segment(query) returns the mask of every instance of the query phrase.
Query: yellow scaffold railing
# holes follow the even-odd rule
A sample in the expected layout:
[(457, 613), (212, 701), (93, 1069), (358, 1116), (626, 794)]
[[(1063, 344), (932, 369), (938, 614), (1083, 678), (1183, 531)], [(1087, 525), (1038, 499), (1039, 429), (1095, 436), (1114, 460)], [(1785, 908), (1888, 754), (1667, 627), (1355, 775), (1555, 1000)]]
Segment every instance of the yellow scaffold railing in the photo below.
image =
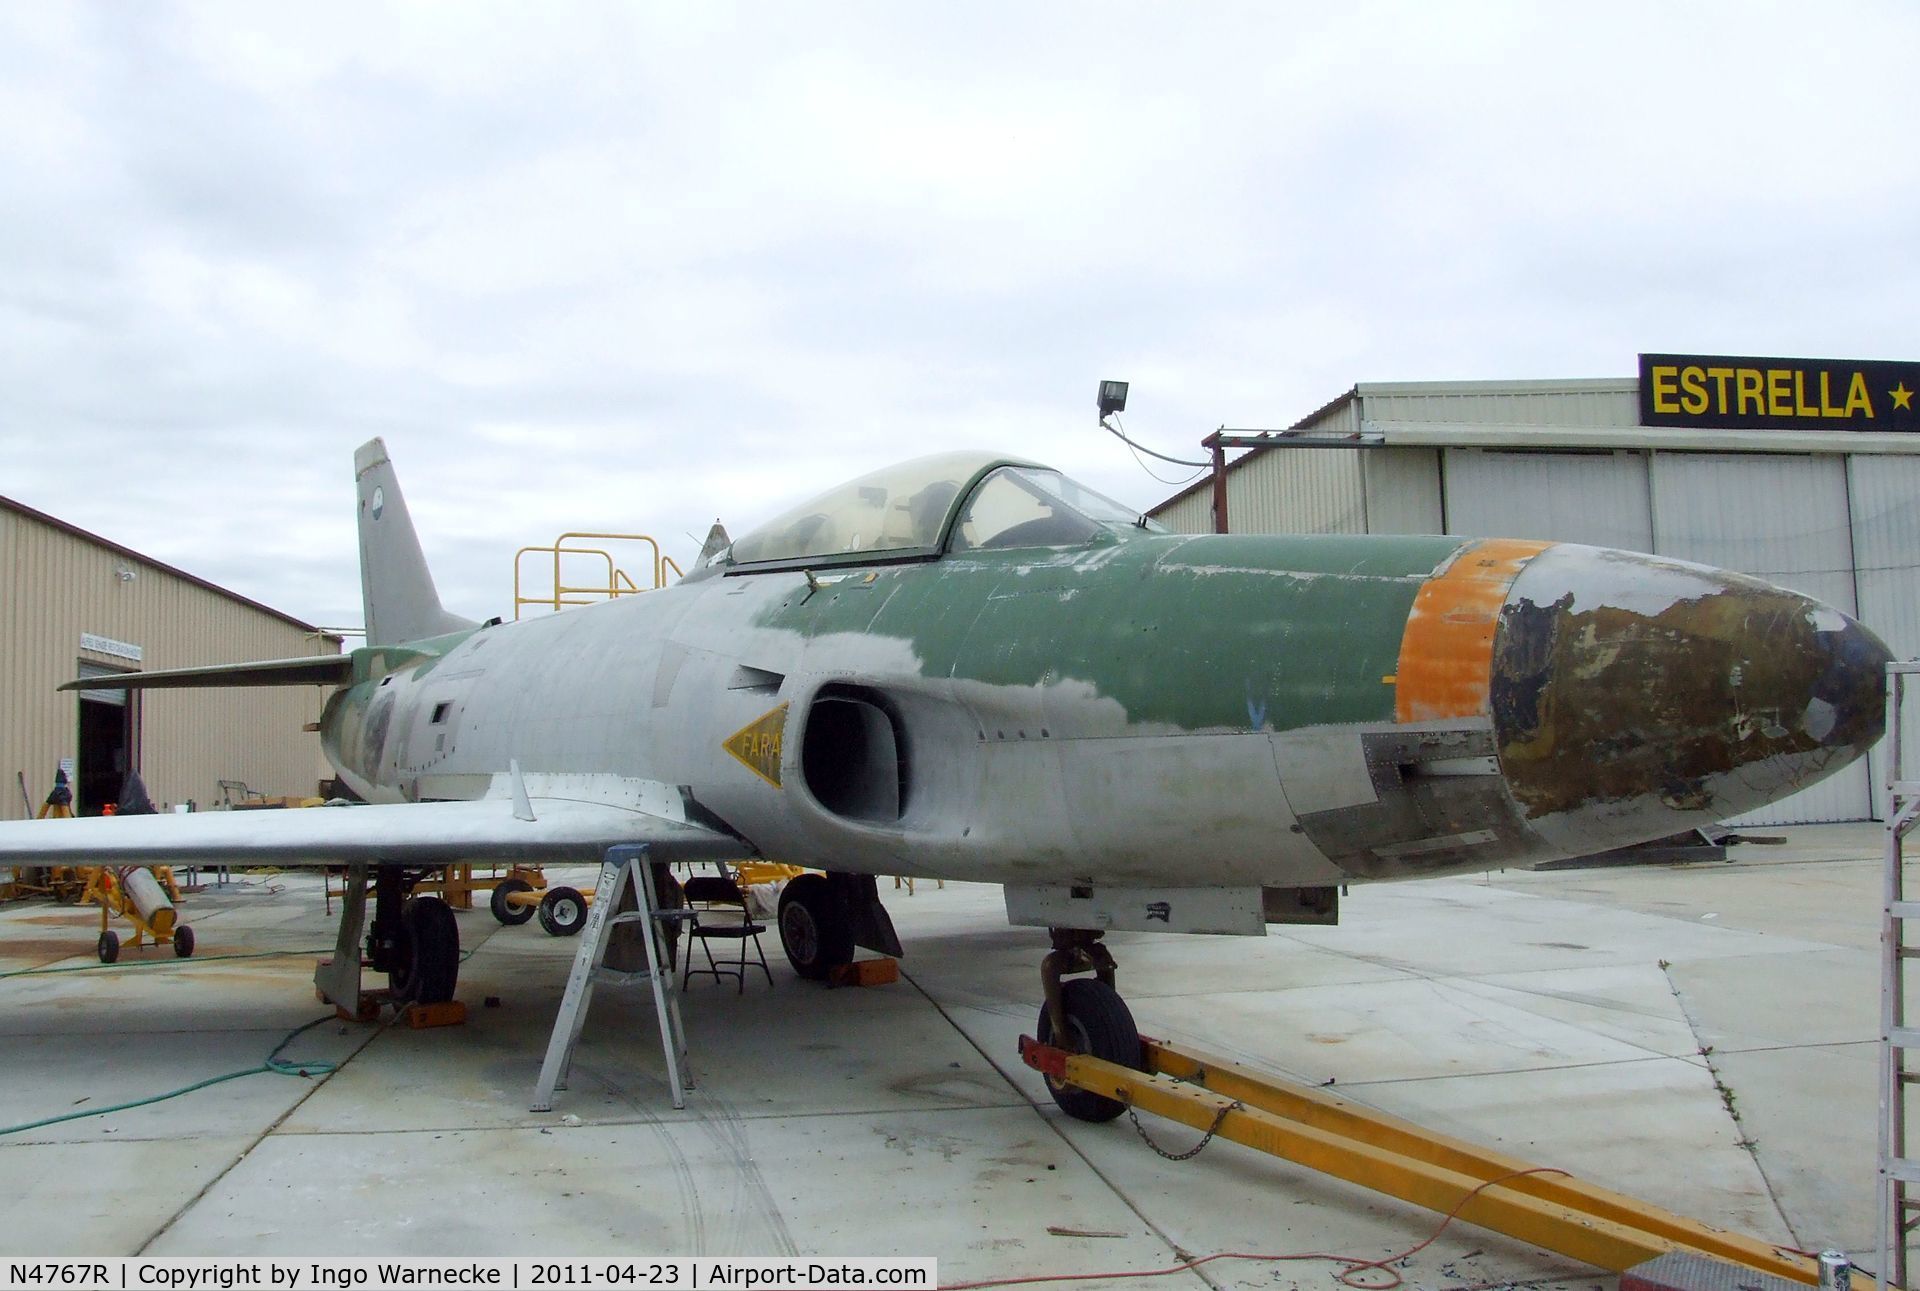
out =
[[(651, 535), (595, 532), (566, 532), (551, 544), (520, 547), (514, 558), (514, 616), (517, 621), (528, 607), (540, 606), (556, 612), (566, 607), (588, 604), (666, 587), (669, 571), (678, 578), (683, 572), (675, 560), (663, 553), (658, 542)], [(649, 581), (644, 586), (617, 565), (612, 552), (605, 547), (579, 545), (585, 543), (645, 543), (650, 552), (643, 557)], [(550, 569), (550, 591), (538, 595), (524, 590), (523, 573), (527, 555), (549, 557), (550, 565), (543, 561), (537, 568)], [(604, 567), (605, 577), (591, 582), (567, 583), (562, 559), (571, 557), (586, 557), (591, 567)], [(580, 562), (575, 561), (571, 567), (577, 571)]]

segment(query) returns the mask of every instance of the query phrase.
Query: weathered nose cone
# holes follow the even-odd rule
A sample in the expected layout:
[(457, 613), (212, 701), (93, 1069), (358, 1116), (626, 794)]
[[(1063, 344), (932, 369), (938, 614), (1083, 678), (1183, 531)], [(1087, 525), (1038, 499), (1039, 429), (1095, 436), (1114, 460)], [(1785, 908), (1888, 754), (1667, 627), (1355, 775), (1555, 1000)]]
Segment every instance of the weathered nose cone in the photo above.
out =
[(1804, 788), (1860, 757), (1880, 736), (1884, 723), (1884, 667), (1892, 655), (1871, 630), (1817, 601), (1744, 575), (1645, 555), (1559, 543), (1530, 560), (1510, 588), (1497, 628), (1489, 696), (1501, 769), (1534, 830), (1567, 852), (1588, 852), (1662, 836), (1746, 812)]

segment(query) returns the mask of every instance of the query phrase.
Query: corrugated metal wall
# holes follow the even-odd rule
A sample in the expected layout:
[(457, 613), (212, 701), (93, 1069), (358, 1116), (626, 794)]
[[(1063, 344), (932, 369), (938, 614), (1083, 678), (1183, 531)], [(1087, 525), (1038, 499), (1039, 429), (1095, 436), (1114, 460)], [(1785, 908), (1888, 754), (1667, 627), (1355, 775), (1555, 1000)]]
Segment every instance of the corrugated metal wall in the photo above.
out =
[(1547, 539), (1644, 551), (1652, 549), (1654, 541), (1646, 454), (1635, 452), (1564, 453), (1449, 448), (1443, 455), (1447, 533), (1466, 536)]
[[(1848, 459), (1848, 477), (1859, 617), (1881, 635), (1898, 658), (1920, 658), (1920, 457), (1855, 456)], [(1873, 752), (1871, 782), (1876, 812), (1884, 818), (1886, 766), (1881, 750)], [(1909, 701), (1902, 725), (1905, 748), (1920, 751), (1920, 701)], [(1909, 777), (1920, 773), (1920, 758), (1913, 758), (1905, 769)]]
[[(1228, 510), (1232, 531), (1246, 533), (1363, 533), (1367, 531), (1367, 504), (1359, 458), (1370, 449), (1281, 448), (1262, 451), (1228, 474)], [(1213, 532), (1211, 485), (1205, 485), (1156, 512), (1154, 517), (1179, 533)]]
[[(120, 669), (160, 669), (213, 663), (338, 653), (338, 643), (171, 573), (6, 507), (0, 507), (0, 567), (7, 571), (6, 595), (0, 598), (0, 775), (9, 782), (24, 771), (35, 809), (51, 787), (59, 759), (77, 756), (78, 696), (54, 688), (79, 674), (83, 661)], [(300, 729), (318, 718), (326, 692), (318, 686), (154, 692), (136, 698), (137, 765), (156, 803), (216, 802), (218, 779), (237, 779), (270, 794), (311, 794), (329, 771), (316, 736)], [(83, 632), (142, 647), (140, 663), (80, 647)], [(27, 813), (16, 783), (6, 784), (0, 818), (17, 819)]]
[(1445, 517), (1442, 501), (1440, 450), (1428, 448), (1383, 447), (1360, 452), (1370, 532), (1390, 534), (1443, 534)]
[(1367, 531), (1366, 501), (1359, 459), (1364, 449), (1283, 448), (1265, 451), (1228, 477), (1228, 507), (1231, 524), (1235, 531), (1277, 533), (1363, 533)]
[(1401, 384), (1363, 384), (1357, 387), (1360, 396), (1358, 416), (1367, 423), (1402, 422), (1602, 428), (1630, 427), (1638, 424), (1637, 385), (1633, 380), (1578, 380), (1561, 382), (1520, 382)]
[(1202, 487), (1181, 496), (1150, 513), (1154, 518), (1176, 533), (1191, 534), (1208, 533), (1213, 531), (1211, 483), (1203, 480)]
[[(1362, 459), (1375, 449), (1310, 447), (1269, 449), (1250, 453), (1230, 462), (1228, 476), (1228, 508), (1230, 528), (1237, 533), (1368, 533), (1368, 490)], [(1152, 511), (1153, 517), (1178, 533), (1206, 533), (1214, 531), (1210, 474), (1191, 491)], [(1318, 432), (1351, 433), (1359, 429), (1359, 403), (1342, 399), (1302, 425)]]

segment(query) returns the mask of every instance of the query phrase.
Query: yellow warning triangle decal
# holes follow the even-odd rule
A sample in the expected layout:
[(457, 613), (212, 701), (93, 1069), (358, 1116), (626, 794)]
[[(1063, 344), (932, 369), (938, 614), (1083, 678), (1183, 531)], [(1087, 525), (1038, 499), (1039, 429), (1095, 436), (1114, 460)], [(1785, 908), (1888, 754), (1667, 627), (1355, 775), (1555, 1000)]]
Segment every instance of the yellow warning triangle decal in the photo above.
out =
[(780, 762), (785, 721), (789, 705), (782, 703), (723, 741), (723, 748), (751, 770), (776, 788), (781, 786)]

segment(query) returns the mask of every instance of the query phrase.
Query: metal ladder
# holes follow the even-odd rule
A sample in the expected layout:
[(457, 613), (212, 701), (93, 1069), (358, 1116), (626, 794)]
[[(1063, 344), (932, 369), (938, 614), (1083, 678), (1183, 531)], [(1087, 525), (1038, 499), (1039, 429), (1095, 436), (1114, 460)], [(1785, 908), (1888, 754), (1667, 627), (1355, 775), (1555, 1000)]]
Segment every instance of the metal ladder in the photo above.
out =
[[(572, 1060), (596, 985), (630, 986), (650, 983), (658, 1016), (673, 1107), (685, 1108), (685, 1090), (693, 1084), (686, 1066), (687, 1046), (676, 992), (669, 989), (672, 970), (663, 940), (664, 925), (691, 917), (688, 911), (656, 909), (649, 872), (647, 844), (617, 845), (607, 851), (534, 1094), (530, 1111), (551, 1111), (554, 1091), (566, 1088)], [(643, 923), (648, 968), (630, 972), (605, 967), (604, 960), (614, 926), (632, 922)], [(618, 910), (629, 883), (636, 894), (636, 910)]]
[(1881, 947), (1882, 954), (1880, 1112), (1877, 1188), (1877, 1216), (1880, 1228), (1880, 1269), (1883, 1287), (1907, 1287), (1908, 1235), (1920, 1220), (1910, 1217), (1920, 1209), (1920, 1201), (1910, 1197), (1910, 1188), (1920, 1181), (1920, 1161), (1906, 1155), (1906, 1095), (1920, 1074), (1907, 1068), (1906, 1053), (1920, 1048), (1920, 1028), (1909, 1025), (1905, 1009), (1904, 962), (1920, 957), (1920, 947), (1908, 945), (1904, 932), (1906, 921), (1920, 919), (1920, 902), (1904, 898), (1904, 842), (1920, 816), (1920, 781), (1908, 778), (1900, 714), (1908, 678), (1920, 673), (1920, 661), (1888, 663), (1885, 749), (1888, 798), (1886, 805), (1886, 846)]

